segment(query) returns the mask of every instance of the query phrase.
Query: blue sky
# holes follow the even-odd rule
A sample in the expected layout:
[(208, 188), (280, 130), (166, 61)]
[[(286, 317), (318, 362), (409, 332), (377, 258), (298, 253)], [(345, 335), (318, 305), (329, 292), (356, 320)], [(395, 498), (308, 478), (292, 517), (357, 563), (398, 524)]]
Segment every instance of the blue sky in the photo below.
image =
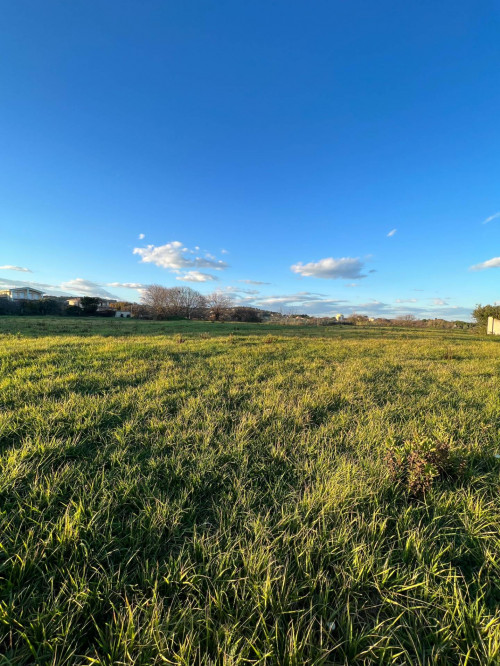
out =
[(225, 289), (238, 301), (276, 309), (323, 314), (355, 311), (382, 316), (413, 312), (419, 316), (466, 318), (475, 304), (500, 300), (500, 210), (500, 1), (464, 1), (252, 0), (105, 0), (18, 0), (3, 5), (0, 26), (0, 285), (41, 284), (47, 293), (103, 294), (138, 301), (142, 284), (189, 285), (203, 292)]

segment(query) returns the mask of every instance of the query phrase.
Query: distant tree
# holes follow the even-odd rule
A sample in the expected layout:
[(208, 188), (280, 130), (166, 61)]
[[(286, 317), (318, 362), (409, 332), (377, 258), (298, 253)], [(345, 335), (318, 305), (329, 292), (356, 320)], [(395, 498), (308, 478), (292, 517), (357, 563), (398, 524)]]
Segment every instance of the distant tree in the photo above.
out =
[(44, 298), (40, 300), (21, 300), (19, 303), (19, 310), (20, 314), (25, 315), (39, 316), (42, 315), (59, 315), (62, 313), (63, 303), (59, 300), (55, 298)]
[(230, 312), (230, 316), (233, 321), (246, 322), (253, 322), (258, 323), (262, 321), (260, 311), (254, 308), (246, 307), (234, 307)]
[(202, 312), (206, 306), (206, 299), (201, 293), (189, 287), (181, 286), (183, 287), (175, 287), (170, 290), (173, 304), (178, 313), (188, 319), (202, 315)]
[(118, 311), (130, 311), (131, 307), (133, 304), (131, 302), (119, 301), (118, 301), (113, 303), (109, 303), (109, 308)]
[(169, 292), (168, 288), (157, 284), (153, 284), (146, 287), (142, 292), (141, 301), (155, 319), (167, 318), (169, 311)]
[(462, 329), (466, 329), (470, 328), (473, 324), (471, 322), (467, 322), (462, 320), (455, 320), (453, 323), (454, 327), (457, 328)]
[(406, 315), (401, 315), (395, 318), (394, 323), (398, 326), (414, 326), (416, 323), (416, 317), (412, 314), (404, 314)]
[(60, 299), (52, 298), (43, 298), (42, 300), (37, 302), (40, 304), (40, 313), (46, 315), (51, 315), (56, 316), (62, 314), (64, 303)]
[(86, 296), (80, 299), (80, 305), (84, 315), (92, 315), (96, 313), (100, 300), (99, 298)]
[(73, 305), (69, 305), (64, 308), (63, 313), (66, 316), (81, 316), (82, 314), (82, 310), (79, 306)]
[(133, 317), (141, 319), (151, 319), (152, 315), (148, 308), (143, 304), (132, 303), (130, 306), (130, 311)]
[(206, 305), (209, 311), (209, 316), (216, 321), (220, 321), (227, 315), (228, 311), (233, 305), (231, 297), (227, 294), (221, 291), (215, 291), (206, 297)]
[(368, 322), (369, 320), (368, 316), (354, 312), (350, 315), (350, 316), (346, 318), (346, 321), (350, 323), (359, 324), (363, 324)]
[(20, 305), (17, 301), (13, 301), (6, 297), (0, 297), (0, 315), (12, 315), (20, 313)]
[(482, 306), (478, 304), (472, 313), (473, 317), (478, 324), (486, 326), (487, 324), (488, 317), (491, 316), (495, 318), (500, 319), (500, 305), (490, 305)]
[(144, 289), (141, 300), (143, 304), (147, 307), (152, 316), (158, 319), (162, 319), (170, 317), (184, 317), (190, 319), (195, 316), (201, 315), (202, 311), (205, 307), (205, 298), (197, 291), (188, 287), (177, 287), (167, 288), (160, 285), (150, 285)]

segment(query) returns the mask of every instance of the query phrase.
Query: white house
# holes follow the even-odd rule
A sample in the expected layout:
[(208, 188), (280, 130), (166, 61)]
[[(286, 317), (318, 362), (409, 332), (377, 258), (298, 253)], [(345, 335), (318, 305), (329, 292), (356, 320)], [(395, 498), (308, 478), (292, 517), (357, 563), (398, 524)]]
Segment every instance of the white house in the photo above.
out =
[(37, 301), (42, 299), (44, 294), (42, 291), (28, 287), (19, 287), (0, 291), (0, 297), (6, 297), (13, 301), (24, 300)]
[(131, 318), (131, 312), (127, 311), (116, 311), (115, 316), (115, 318)]

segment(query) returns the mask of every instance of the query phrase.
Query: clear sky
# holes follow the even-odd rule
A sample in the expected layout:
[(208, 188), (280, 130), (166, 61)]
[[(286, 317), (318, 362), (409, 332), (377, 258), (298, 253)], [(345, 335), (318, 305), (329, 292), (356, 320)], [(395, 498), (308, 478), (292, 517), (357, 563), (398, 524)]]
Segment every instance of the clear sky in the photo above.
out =
[(290, 306), (297, 312), (391, 314), (466, 318), (475, 304), (500, 301), (500, 0), (391, 0), (18, 0), (2, 3), (0, 34), (0, 285), (40, 284), (47, 293), (112, 295), (121, 299), (139, 300), (141, 284), (190, 285), (202, 291), (228, 290), (240, 301), (274, 309)]

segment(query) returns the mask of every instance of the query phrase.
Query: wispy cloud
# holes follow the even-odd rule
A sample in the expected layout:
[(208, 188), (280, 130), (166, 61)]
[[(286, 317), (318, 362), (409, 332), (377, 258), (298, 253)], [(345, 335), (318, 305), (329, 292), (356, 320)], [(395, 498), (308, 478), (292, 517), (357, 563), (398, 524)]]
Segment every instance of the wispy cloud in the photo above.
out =
[(486, 224), (500, 217), (500, 211), (486, 218), (482, 223), (482, 224)]
[(396, 298), (395, 303), (399, 304), (410, 303), (415, 303), (419, 300), (415, 298), (410, 298), (412, 299), (397, 299)]
[(326, 279), (359, 279), (367, 277), (361, 273), (364, 265), (358, 258), (347, 257), (336, 259), (331, 257), (322, 259), (317, 262), (311, 262), (304, 264), (300, 262), (291, 266), (291, 270), (296, 273), (306, 277), (312, 277)]
[(176, 280), (190, 282), (205, 282), (217, 280), (219, 279), (216, 276), (198, 271), (194, 270), (188, 272), (183, 275), (176, 277)]
[(11, 265), (2, 265), (1, 267), (0, 265), (0, 270), (6, 270), (31, 273), (33, 272), (28, 268)]
[(50, 284), (31, 281), (26, 281), (14, 279), (8, 279), (0, 278), (0, 286), (6, 288), (25, 287), (29, 287), (42, 290), (47, 289), (53, 290), (59, 288), (55, 285)]
[(241, 279), (237, 281), (239, 282), (253, 285), (269, 285), (272, 283), (260, 281), (247, 279)]
[(116, 297), (104, 288), (101, 284), (81, 278), (77, 278), (63, 283), (58, 287), (63, 291), (76, 295), (93, 296), (115, 299)]
[(474, 271), (478, 271), (490, 268), (500, 267), (500, 257), (496, 257), (470, 267), (469, 270)]
[(141, 283), (132, 283), (113, 282), (109, 283), (105, 283), (107, 284), (104, 286), (119, 288), (124, 288), (129, 289), (140, 290), (145, 288), (145, 285)]
[(397, 229), (395, 228), (393, 229), (387, 233), (387, 237), (391, 237), (395, 235), (397, 231)]
[(145, 238), (145, 234), (144, 233), (140, 233), (138, 236), (138, 237), (139, 240), (143, 240)]

